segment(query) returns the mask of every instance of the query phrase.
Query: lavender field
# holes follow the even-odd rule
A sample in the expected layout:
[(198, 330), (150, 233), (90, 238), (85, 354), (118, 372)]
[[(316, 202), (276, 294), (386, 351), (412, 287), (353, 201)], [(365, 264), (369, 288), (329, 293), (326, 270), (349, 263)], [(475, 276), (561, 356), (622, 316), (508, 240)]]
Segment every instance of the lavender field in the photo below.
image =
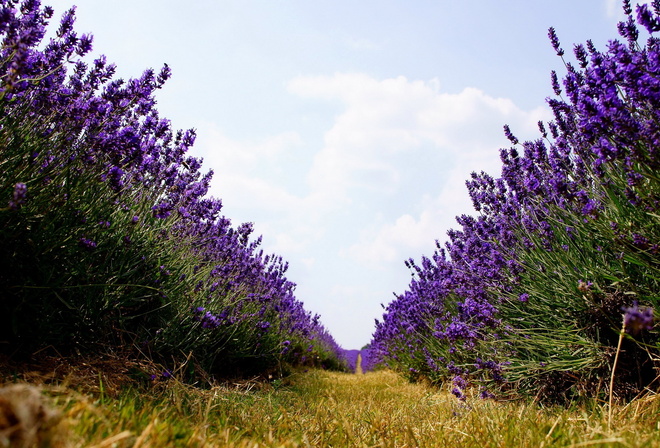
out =
[[(538, 139), (520, 142), (508, 125), (503, 129), (512, 146), (501, 150), (501, 173), (474, 173), (466, 182), (475, 214), (459, 216), (446, 242), (440, 234), (434, 255), (405, 261), (413, 276), (408, 288), (387, 305), (368, 346), (360, 350), (343, 349), (315, 315), (296, 296), (296, 284), (287, 277), (288, 263), (278, 254), (265, 253), (251, 223), (237, 224), (223, 214), (221, 199), (208, 195), (213, 171), (205, 171), (201, 159), (188, 155), (197, 135), (194, 130), (177, 130), (157, 110), (156, 93), (172, 75), (167, 65), (132, 79), (120, 79), (104, 56), (84, 62), (92, 50), (92, 36), (76, 32), (74, 8), (57, 21), (54, 10), (36, 0), (0, 1), (0, 353), (11, 359), (26, 359), (38, 352), (66, 356), (116, 354), (162, 366), (161, 376), (192, 384), (223, 378), (284, 378), (293, 371), (315, 368), (348, 372), (390, 369), (410, 380), (450, 388), (459, 403), (472, 396), (495, 400), (530, 397), (552, 404), (569, 404), (589, 399), (624, 402), (659, 390), (660, 344), (656, 325), (660, 285), (660, 44), (660, 2), (633, 7), (628, 0), (622, 3), (627, 18), (606, 48), (598, 48), (590, 41), (565, 47), (552, 27), (547, 35), (563, 70), (550, 72), (552, 121), (538, 123)], [(44, 39), (49, 26), (57, 29), (53, 39)]]

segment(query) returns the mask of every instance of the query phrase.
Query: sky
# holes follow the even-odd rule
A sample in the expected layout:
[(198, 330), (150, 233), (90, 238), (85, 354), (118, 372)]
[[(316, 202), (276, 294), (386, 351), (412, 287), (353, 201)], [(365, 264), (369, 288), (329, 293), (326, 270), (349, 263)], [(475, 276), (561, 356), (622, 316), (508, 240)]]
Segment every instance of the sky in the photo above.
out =
[(178, 129), (196, 128), (198, 137), (191, 154), (203, 158), (203, 171), (214, 170), (210, 195), (222, 199), (224, 214), (236, 224), (253, 221), (256, 235), (262, 235), (264, 251), (281, 255), (290, 263), (287, 278), (297, 284), (296, 295), (345, 349), (357, 349), (368, 343), (385, 305), (407, 289), (411, 276), (403, 261), (432, 255), (437, 240), (443, 243), (458, 214), (474, 214), (464, 183), (472, 171), (500, 175), (499, 148), (511, 146), (501, 130), (506, 123), (520, 140), (538, 138), (537, 121), (551, 118), (545, 99), (551, 95), (550, 70), (563, 71), (563, 61), (555, 55), (547, 38), (547, 28), (554, 26), (570, 61), (572, 45), (591, 39), (600, 49), (617, 36), (616, 23), (623, 18), (619, 0), (474, 0), (467, 2), (451, 0), (189, 0), (42, 0), (55, 8), (57, 19), (69, 7), (77, 5), (77, 31), (94, 34), (94, 57), (103, 54), (117, 65), (119, 78), (138, 77), (147, 67), (157, 70), (167, 62), (174, 75), (157, 95), (158, 111)]

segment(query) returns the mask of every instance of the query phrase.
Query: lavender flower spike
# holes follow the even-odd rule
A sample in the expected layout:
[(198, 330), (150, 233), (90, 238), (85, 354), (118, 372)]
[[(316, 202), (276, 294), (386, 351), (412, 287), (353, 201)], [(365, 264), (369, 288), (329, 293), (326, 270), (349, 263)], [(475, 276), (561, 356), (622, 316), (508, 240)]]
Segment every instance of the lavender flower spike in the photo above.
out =
[(630, 307), (623, 307), (623, 311), (625, 312), (624, 319), (624, 327), (628, 333), (636, 334), (643, 330), (651, 330), (654, 325), (654, 320), (653, 309), (650, 307), (639, 307), (636, 302)]
[(556, 34), (554, 27), (550, 27), (548, 31), (548, 37), (550, 38), (551, 44), (553, 48), (558, 56), (563, 56), (564, 52), (564, 51), (560, 46), (559, 40)]
[(9, 201), (9, 209), (15, 210), (19, 208), (25, 201), (27, 193), (27, 187), (25, 183), (20, 182), (15, 184), (12, 200)]

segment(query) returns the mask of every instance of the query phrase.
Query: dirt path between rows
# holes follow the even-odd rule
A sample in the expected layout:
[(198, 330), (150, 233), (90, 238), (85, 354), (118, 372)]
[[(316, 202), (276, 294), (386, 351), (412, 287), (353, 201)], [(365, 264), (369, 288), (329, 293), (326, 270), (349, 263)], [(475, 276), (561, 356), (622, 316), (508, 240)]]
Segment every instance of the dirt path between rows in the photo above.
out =
[(357, 374), (359, 375), (363, 374), (362, 363), (362, 358), (361, 353), (358, 353), (357, 359), (356, 361), (355, 374)]

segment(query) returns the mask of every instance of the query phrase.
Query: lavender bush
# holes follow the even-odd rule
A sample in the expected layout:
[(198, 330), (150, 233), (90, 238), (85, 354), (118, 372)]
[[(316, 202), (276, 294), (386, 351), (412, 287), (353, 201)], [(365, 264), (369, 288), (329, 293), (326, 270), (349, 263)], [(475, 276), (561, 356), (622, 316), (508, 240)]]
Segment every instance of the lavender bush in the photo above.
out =
[(166, 64), (158, 73), (148, 69), (138, 79), (114, 79), (115, 66), (101, 56), (86, 64), (83, 59), (92, 49), (92, 36), (74, 31), (75, 8), (64, 14), (54, 39), (41, 44), (53, 10), (36, 0), (15, 1), (1, 0), (0, 5), (0, 285), (0, 350), (19, 355), (50, 345), (60, 352), (123, 348), (175, 365), (192, 353), (194, 364), (214, 373), (259, 372), (285, 362), (341, 368), (340, 349), (318, 320), (294, 296), (295, 284), (286, 278), (287, 263), (277, 256), (262, 253), (259, 238), (253, 240), (251, 223), (235, 226), (221, 214), (221, 201), (207, 196), (212, 173), (200, 172), (202, 161), (186, 154), (195, 141), (195, 130), (177, 131), (158, 113), (154, 94), (171, 75)]
[[(374, 334), (373, 349), (383, 361), (414, 376), (423, 375), (435, 381), (452, 381), (454, 393), (461, 399), (469, 385), (480, 385), (482, 397), (511, 390), (526, 391), (542, 399), (557, 400), (609, 392), (602, 380), (611, 372), (622, 316), (631, 322), (643, 315), (645, 323), (629, 333), (622, 350), (614, 393), (629, 398), (649, 387), (657, 388), (660, 343), (653, 325), (660, 287), (660, 161), (657, 150), (660, 138), (660, 41), (653, 35), (660, 30), (660, 2), (632, 8), (629, 1), (622, 2), (628, 19), (617, 26), (623, 41), (611, 40), (606, 51), (599, 51), (591, 42), (574, 46), (575, 62), (568, 62), (552, 27), (548, 33), (552, 46), (564, 62), (566, 73), (561, 84), (555, 71), (550, 74), (555, 97), (547, 100), (555, 119), (549, 123), (539, 123), (540, 139), (521, 143), (505, 125), (505, 133), (514, 146), (500, 151), (503, 165), (500, 178), (474, 173), (467, 184), (477, 215), (456, 218), (461, 230), (450, 230), (449, 240), (430, 257), (405, 262), (415, 275), (408, 290), (389, 305)], [(639, 24), (651, 35), (641, 46)]]

